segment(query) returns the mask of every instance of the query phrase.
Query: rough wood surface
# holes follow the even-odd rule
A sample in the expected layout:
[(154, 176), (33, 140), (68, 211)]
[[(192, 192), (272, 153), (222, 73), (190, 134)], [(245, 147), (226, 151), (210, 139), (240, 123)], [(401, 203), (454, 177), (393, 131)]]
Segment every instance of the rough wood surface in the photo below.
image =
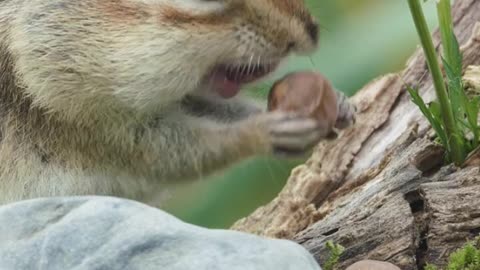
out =
[[(320, 261), (324, 261), (327, 255), (324, 245), (326, 241), (331, 240), (344, 246), (346, 250), (342, 256), (339, 269), (343, 269), (353, 262), (364, 259), (386, 260), (399, 265), (401, 269), (419, 269), (425, 261), (443, 263), (451, 250), (458, 247), (480, 231), (480, 198), (479, 155), (473, 155), (464, 168), (442, 167), (443, 149), (432, 142), (430, 128), (419, 111), (410, 100), (404, 84), (417, 86), (426, 101), (434, 99), (434, 91), (422, 51), (418, 50), (410, 60), (402, 73), (388, 75), (378, 79), (363, 88), (352, 99), (359, 109), (357, 124), (343, 133), (337, 140), (320, 144), (305, 164), (294, 169), (286, 185), (276, 199), (234, 224), (233, 229), (269, 236), (295, 239), (309, 249)], [(476, 0), (455, 1), (453, 12), (457, 36), (462, 47), (465, 66), (480, 65), (480, 1)], [(438, 45), (438, 32), (435, 39)]]
[(466, 240), (471, 238), (480, 234), (480, 171), (478, 166), (471, 167), (443, 177), (440, 181), (423, 184), (420, 189), (422, 202), (425, 206), (423, 210), (427, 215), (426, 226), (423, 232), (428, 238), (422, 239), (424, 244), (420, 259), (426, 260), (427, 262), (443, 260), (456, 248), (464, 244)]

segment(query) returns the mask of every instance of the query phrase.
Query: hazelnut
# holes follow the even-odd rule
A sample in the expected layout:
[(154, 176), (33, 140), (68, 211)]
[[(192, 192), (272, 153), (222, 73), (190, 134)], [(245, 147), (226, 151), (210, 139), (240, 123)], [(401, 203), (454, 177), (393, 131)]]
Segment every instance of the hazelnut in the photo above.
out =
[(293, 112), (316, 119), (322, 126), (330, 130), (334, 128), (336, 123), (338, 114), (337, 101), (337, 95), (331, 84), (322, 74), (315, 72), (296, 72), (287, 75), (275, 83), (270, 91), (268, 98), (268, 111), (279, 110), (289, 112)]

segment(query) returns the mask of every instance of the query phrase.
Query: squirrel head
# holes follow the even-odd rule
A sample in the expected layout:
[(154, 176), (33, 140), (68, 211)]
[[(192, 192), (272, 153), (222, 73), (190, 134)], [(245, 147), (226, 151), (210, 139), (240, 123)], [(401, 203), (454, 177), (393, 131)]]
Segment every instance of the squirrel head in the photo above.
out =
[(306, 54), (314, 50), (318, 41), (318, 26), (304, 5), (303, 0), (77, 0), (31, 0), (12, 17), (7, 35), (9, 49), (16, 60), (15, 70), (34, 103), (53, 111), (61, 111), (72, 117), (85, 111), (128, 109), (132, 111), (147, 112), (175, 103), (186, 95), (207, 89), (225, 98), (234, 96), (243, 85), (257, 80), (272, 72), (282, 59), (291, 53)]

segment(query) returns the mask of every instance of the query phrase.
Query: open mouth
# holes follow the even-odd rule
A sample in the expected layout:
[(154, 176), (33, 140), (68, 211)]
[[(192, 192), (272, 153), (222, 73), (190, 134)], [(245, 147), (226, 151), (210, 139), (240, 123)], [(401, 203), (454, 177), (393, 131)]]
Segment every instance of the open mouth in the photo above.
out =
[(236, 95), (244, 85), (254, 82), (266, 76), (274, 71), (278, 65), (278, 61), (273, 63), (263, 64), (256, 64), (232, 65), (222, 64), (218, 65), (212, 70), (211, 81), (215, 91), (223, 98), (230, 98)]

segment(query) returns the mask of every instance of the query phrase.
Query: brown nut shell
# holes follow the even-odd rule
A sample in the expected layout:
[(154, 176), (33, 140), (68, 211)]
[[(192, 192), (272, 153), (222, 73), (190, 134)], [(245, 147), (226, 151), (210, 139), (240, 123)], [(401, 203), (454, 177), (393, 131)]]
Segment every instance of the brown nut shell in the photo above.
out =
[(268, 98), (268, 110), (271, 111), (279, 110), (289, 112), (293, 112), (314, 118), (325, 127), (332, 130), (336, 122), (338, 113), (337, 108), (337, 96), (335, 91), (330, 83), (322, 74), (315, 72), (296, 72), (287, 75), (275, 83), (270, 91)]

